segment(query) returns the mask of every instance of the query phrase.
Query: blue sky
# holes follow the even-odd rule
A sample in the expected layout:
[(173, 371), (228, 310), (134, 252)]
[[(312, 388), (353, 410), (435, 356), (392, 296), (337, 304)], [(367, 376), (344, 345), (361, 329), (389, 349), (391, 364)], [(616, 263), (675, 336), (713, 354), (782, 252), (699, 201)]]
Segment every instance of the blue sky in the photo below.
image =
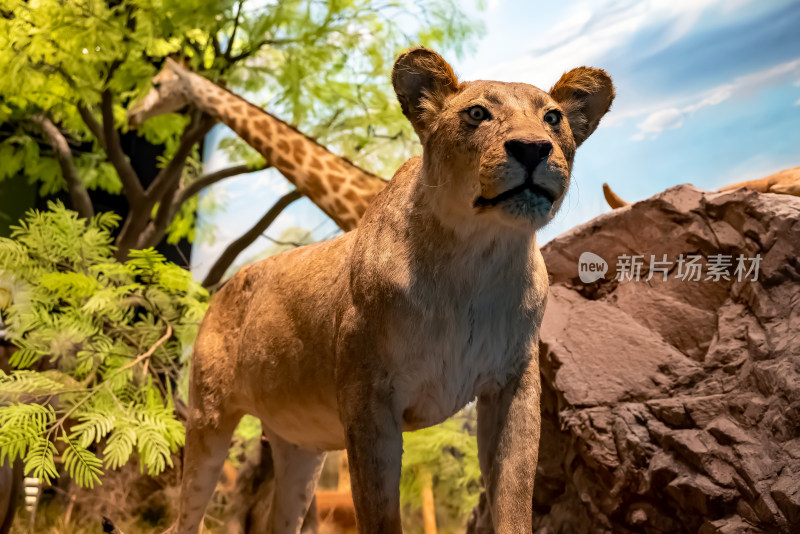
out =
[[(571, 1), (490, 0), (481, 14), (488, 30), (476, 53), (462, 59), (449, 58), (461, 79), (491, 79), (532, 83), (547, 90), (564, 71), (583, 64), (606, 69), (614, 79), (617, 92), (615, 103), (597, 131), (578, 151), (569, 196), (553, 222), (539, 233), (541, 243), (608, 210), (602, 196), (601, 184), (608, 181), (620, 196), (630, 201), (641, 200), (679, 183), (691, 183), (706, 190), (743, 180), (760, 178), (779, 170), (800, 165), (800, 4), (797, 0), (645, 0)], [(289, 185), (279, 174), (267, 172), (222, 182), (214, 191), (225, 207), (206, 221), (217, 225), (215, 242), (196, 244), (192, 260), (199, 277), (226, 244), (246, 230)], [(299, 225), (312, 230), (317, 238), (330, 236), (337, 229), (308, 200), (296, 202), (267, 233), (277, 238), (285, 227)], [(261, 238), (239, 258), (250, 258), (271, 244)], [(219, 153), (212, 154), (210, 167), (226, 165)], [(211, 135), (225, 135), (221, 128)]]

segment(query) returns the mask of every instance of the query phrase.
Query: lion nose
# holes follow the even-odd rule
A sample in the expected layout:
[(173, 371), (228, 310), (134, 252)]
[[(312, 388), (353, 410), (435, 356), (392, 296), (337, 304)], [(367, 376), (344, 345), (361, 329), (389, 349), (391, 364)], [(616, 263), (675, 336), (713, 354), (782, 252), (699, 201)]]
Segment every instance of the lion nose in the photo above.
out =
[(544, 140), (528, 141), (530, 140), (510, 140), (505, 142), (505, 148), (507, 153), (521, 163), (529, 173), (533, 171), (541, 161), (547, 158), (553, 149), (551, 142)]

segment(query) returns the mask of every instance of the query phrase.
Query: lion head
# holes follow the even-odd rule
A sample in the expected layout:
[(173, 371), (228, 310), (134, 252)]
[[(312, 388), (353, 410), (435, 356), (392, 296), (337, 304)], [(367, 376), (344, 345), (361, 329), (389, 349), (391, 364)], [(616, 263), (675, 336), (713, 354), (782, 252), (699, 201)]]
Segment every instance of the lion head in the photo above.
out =
[(600, 69), (580, 67), (568, 72), (547, 92), (529, 84), (492, 81), (459, 82), (449, 64), (434, 51), (417, 47), (401, 55), (393, 66), (392, 81), (404, 114), (411, 122), (423, 145), (423, 164), (430, 198), (443, 222), (454, 226), (477, 224), (494, 219), (516, 228), (539, 228), (548, 223), (559, 209), (568, 188), (575, 150), (597, 127), (601, 118), (609, 109), (614, 96), (613, 84), (607, 73)]

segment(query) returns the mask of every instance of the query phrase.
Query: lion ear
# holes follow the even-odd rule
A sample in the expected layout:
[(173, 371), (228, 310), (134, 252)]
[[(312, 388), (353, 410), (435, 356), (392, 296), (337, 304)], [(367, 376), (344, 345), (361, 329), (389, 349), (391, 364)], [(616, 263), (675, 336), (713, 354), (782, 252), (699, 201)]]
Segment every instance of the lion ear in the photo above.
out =
[(615, 96), (614, 86), (610, 77), (604, 70), (586, 67), (579, 67), (564, 74), (554, 86), (549, 91), (550, 96), (561, 105), (565, 112), (577, 146), (592, 134), (597, 127), (602, 117), (607, 113)]
[(458, 81), (450, 65), (439, 55), (431, 50), (421, 47), (411, 49), (399, 56), (394, 65), (392, 73), (392, 82), (403, 112), (419, 134), (425, 129), (425, 105), (441, 106), (445, 98), (457, 90)]

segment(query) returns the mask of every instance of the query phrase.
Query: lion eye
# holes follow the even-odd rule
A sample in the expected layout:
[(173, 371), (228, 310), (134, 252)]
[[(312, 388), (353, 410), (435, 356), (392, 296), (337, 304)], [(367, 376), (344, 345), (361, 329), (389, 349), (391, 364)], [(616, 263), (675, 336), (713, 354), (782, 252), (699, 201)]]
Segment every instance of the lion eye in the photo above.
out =
[(558, 124), (561, 120), (561, 113), (555, 110), (551, 110), (544, 115), (544, 121), (550, 125), (554, 125)]
[(476, 124), (485, 120), (489, 118), (489, 113), (484, 107), (480, 106), (474, 106), (465, 111), (470, 123)]

